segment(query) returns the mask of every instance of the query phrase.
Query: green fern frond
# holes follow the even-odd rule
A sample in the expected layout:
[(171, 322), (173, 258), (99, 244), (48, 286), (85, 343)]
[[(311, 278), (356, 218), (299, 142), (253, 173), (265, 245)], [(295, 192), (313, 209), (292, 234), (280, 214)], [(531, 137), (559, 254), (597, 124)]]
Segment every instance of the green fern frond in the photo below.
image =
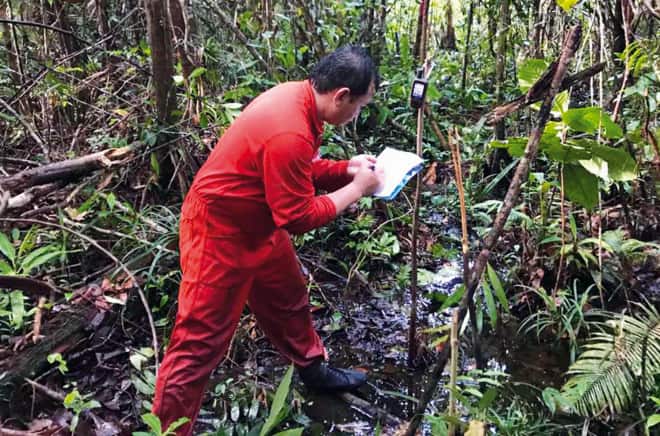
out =
[(576, 411), (582, 415), (597, 415), (608, 409), (614, 413), (622, 412), (628, 408), (640, 391), (648, 392), (654, 385), (654, 374), (660, 373), (660, 317), (653, 307), (639, 305), (641, 312), (638, 317), (602, 312), (608, 320), (602, 324), (603, 330), (592, 335), (579, 359), (569, 368), (568, 374), (574, 375), (562, 388), (563, 395), (572, 403)]

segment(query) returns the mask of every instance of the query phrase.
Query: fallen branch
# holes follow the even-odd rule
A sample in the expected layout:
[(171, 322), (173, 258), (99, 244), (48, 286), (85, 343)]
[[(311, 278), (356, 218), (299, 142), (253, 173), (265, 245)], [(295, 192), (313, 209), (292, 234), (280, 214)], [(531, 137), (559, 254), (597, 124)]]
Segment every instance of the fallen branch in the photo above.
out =
[[(511, 101), (496, 107), (491, 112), (487, 114), (487, 124), (492, 125), (497, 123), (507, 116), (521, 108), (542, 100), (546, 97), (549, 90), (550, 81), (553, 76), (548, 73), (553, 73), (556, 66), (554, 62), (544, 74), (529, 90), (526, 94)], [(607, 63), (601, 62), (577, 73), (571, 76), (564, 78), (558, 91), (559, 92), (567, 89), (602, 71)]]
[(35, 200), (53, 192), (63, 187), (63, 183), (58, 182), (42, 185), (34, 186), (23, 192), (13, 197), (10, 197), (7, 201), (6, 210), (17, 209), (21, 209), (33, 204)]
[(363, 410), (373, 417), (377, 417), (380, 422), (386, 425), (397, 426), (401, 424), (401, 420), (387, 411), (374, 405), (369, 402), (350, 393), (346, 392), (339, 394), (339, 397), (348, 404)]
[[(569, 63), (573, 57), (579, 44), (581, 33), (581, 25), (577, 24), (569, 31), (564, 41), (559, 59), (554, 69), (550, 89), (546, 92), (539, 114), (537, 126), (533, 130), (529, 137), (524, 156), (520, 160), (502, 205), (485, 240), (482, 248), (473, 266), (469, 282), (465, 285), (466, 289), (459, 307), (458, 323), (461, 324), (466, 315), (469, 303), (473, 300), (474, 294), (487, 264), (490, 253), (501, 233), (520, 192), (522, 183), (527, 177), (530, 163), (535, 159), (542, 133), (549, 118), (554, 98), (561, 88)], [(423, 390), (418, 406), (404, 435), (413, 436), (421, 421), (427, 406), (434, 394), (448, 359), (451, 347), (444, 347), (432, 369), (429, 381)]]
[(0, 275), (0, 289), (12, 289), (24, 291), (34, 296), (41, 297), (46, 297), (53, 293), (62, 293), (59, 290), (46, 282), (28, 277), (23, 277), (8, 275)]
[(125, 158), (132, 153), (132, 147), (121, 147), (123, 148), (111, 149), (72, 159), (44, 165), (34, 168), (28, 169), (7, 177), (0, 178), (0, 185), (4, 190), (13, 191), (19, 190), (38, 185), (56, 182), (62, 182), (71, 180), (93, 171), (111, 167), (122, 163)]

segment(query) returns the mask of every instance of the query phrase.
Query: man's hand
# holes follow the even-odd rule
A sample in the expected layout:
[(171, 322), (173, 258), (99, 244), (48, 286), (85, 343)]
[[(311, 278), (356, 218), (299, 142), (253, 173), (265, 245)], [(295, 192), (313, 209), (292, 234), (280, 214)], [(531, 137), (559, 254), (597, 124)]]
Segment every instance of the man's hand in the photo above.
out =
[(350, 159), (348, 165), (347, 170), (347, 174), (351, 176), (355, 176), (361, 168), (372, 169), (375, 165), (376, 161), (376, 157), (370, 155), (364, 154), (360, 154), (362, 155), (357, 155)]
[(334, 204), (336, 209), (336, 213), (338, 214), (345, 210), (349, 205), (355, 202), (364, 196), (370, 195), (374, 192), (377, 191), (384, 181), (384, 171), (380, 168), (375, 168), (375, 158), (368, 156), (355, 156), (360, 158), (358, 164), (354, 165), (355, 171), (352, 182), (337, 190), (327, 195)]
[(367, 196), (372, 194), (380, 188), (384, 181), (384, 170), (381, 168), (375, 168), (373, 164), (365, 164), (358, 169), (351, 184), (356, 185), (359, 189), (361, 193), (361, 196)]

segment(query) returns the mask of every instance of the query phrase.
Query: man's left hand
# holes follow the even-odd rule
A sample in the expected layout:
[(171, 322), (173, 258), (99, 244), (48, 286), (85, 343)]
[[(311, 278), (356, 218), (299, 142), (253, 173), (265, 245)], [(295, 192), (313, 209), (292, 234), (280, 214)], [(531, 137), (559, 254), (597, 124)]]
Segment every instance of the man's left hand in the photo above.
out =
[(350, 159), (348, 164), (347, 171), (347, 175), (353, 176), (357, 173), (360, 168), (365, 167), (373, 167), (376, 163), (376, 157), (371, 155), (361, 154), (362, 155), (357, 155)]

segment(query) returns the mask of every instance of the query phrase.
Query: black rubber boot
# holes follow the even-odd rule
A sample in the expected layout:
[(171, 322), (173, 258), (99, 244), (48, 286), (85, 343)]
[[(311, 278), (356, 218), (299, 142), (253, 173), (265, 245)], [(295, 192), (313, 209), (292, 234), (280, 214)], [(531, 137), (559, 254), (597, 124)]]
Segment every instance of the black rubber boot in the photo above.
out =
[(332, 367), (323, 361), (318, 361), (306, 367), (299, 367), (298, 371), (301, 378), (306, 387), (314, 390), (331, 392), (338, 391), (348, 391), (356, 389), (366, 382), (367, 378), (366, 374), (358, 371)]

